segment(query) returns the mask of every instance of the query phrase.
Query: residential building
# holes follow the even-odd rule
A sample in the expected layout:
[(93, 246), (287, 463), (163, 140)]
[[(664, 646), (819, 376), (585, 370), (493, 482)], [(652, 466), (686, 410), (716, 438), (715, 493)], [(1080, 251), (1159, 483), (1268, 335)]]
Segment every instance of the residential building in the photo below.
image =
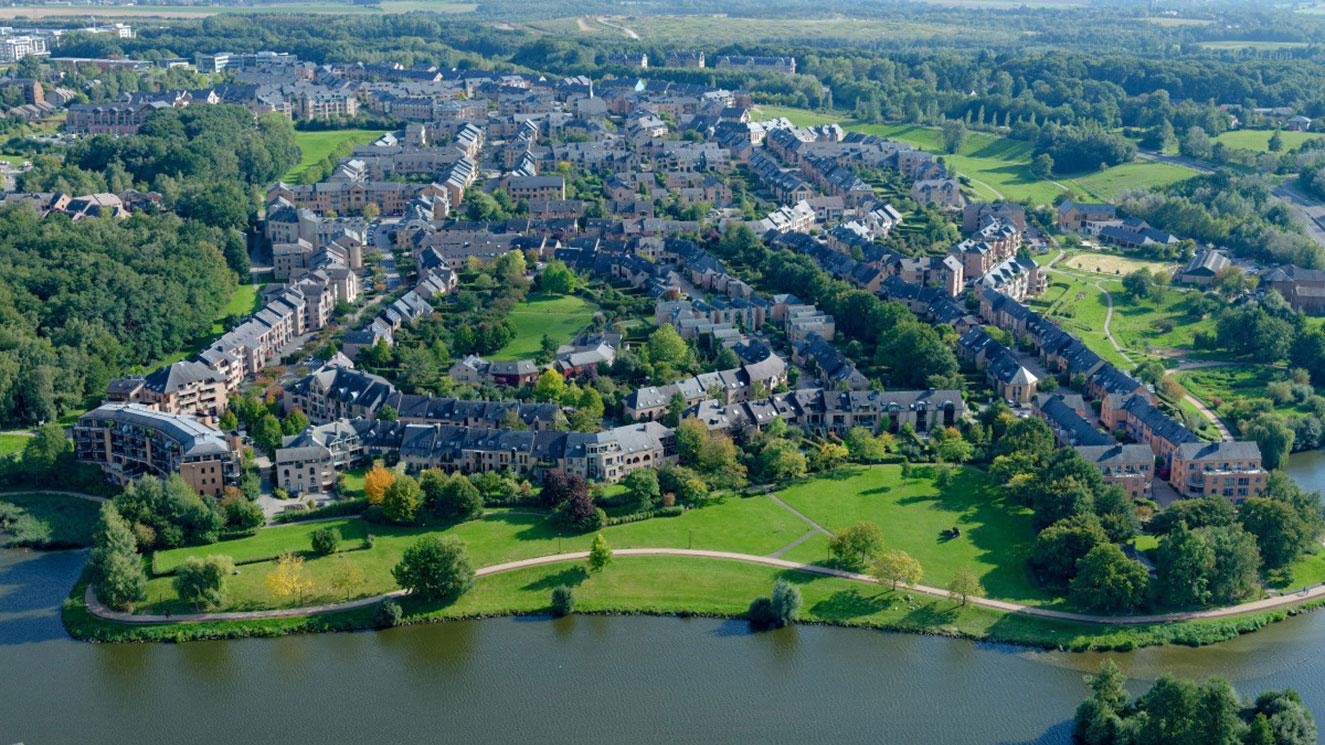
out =
[(1262, 464), (1262, 457), (1258, 445), (1251, 441), (1223, 441), (1214, 443), (1191, 442), (1179, 444), (1173, 451), (1170, 472), (1170, 482), (1179, 493), (1186, 497), (1209, 496), (1222, 496), (1235, 503), (1241, 503), (1247, 498), (1259, 496), (1265, 489), (1268, 475)]
[(163, 477), (178, 473), (188, 485), (202, 495), (219, 497), (226, 485), (238, 479), (240, 462), (238, 451), (222, 432), (207, 426), (188, 416), (163, 412), (134, 403), (104, 404), (80, 416), (72, 429), (76, 455), (79, 461), (99, 465), (111, 481), (120, 485), (144, 475)]

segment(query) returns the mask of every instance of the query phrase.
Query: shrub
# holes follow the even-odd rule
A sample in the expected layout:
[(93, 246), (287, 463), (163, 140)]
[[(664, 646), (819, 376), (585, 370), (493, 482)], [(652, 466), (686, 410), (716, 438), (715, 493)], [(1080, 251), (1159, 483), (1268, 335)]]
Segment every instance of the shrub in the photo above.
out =
[(310, 536), (313, 553), (323, 556), (330, 555), (338, 550), (340, 538), (339, 533), (335, 528), (327, 526), (313, 531)]
[(761, 596), (752, 601), (747, 612), (747, 619), (751, 626), (757, 629), (771, 628), (775, 621), (775, 616), (770, 598)]
[(393, 568), (392, 573), (399, 585), (425, 601), (451, 601), (471, 588), (476, 577), (464, 542), (454, 537), (425, 536), (407, 548), (400, 562)]
[(393, 599), (385, 599), (378, 607), (374, 617), (374, 621), (377, 626), (384, 628), (394, 627), (399, 625), (403, 618), (403, 610), (399, 602)]
[(176, 570), (173, 582), (175, 591), (182, 601), (200, 607), (216, 607), (222, 605), (225, 599), (225, 578), (234, 571), (233, 561), (230, 556), (213, 555), (205, 558), (190, 557)]
[(777, 627), (785, 626), (795, 621), (803, 604), (803, 600), (799, 589), (783, 579), (778, 579), (775, 583), (770, 601), (770, 607)]
[(572, 613), (574, 609), (575, 601), (573, 590), (570, 586), (560, 585), (553, 589), (551, 597), (551, 612), (556, 617), (563, 617)]

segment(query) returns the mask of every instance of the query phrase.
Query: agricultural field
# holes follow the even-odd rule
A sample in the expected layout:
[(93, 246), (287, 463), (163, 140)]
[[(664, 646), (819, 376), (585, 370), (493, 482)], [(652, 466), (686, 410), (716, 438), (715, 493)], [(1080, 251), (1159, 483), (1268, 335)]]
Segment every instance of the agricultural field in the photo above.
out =
[(632, 16), (585, 16), (532, 20), (518, 25), (546, 34), (638, 39), (653, 44), (693, 44), (697, 28), (702, 27), (705, 42), (712, 45), (747, 44), (779, 45), (876, 42), (880, 39), (922, 41), (945, 35), (957, 34), (972, 37), (982, 34), (991, 40), (1011, 41), (1016, 37), (1012, 31), (954, 24), (945, 25), (841, 16), (800, 18), (782, 17), (761, 18), (721, 14), (651, 15)]
[[(1217, 136), (1215, 140), (1229, 147), (1252, 150), (1259, 152), (1269, 152), (1269, 141), (1274, 134), (1274, 130), (1258, 130), (1244, 129), (1225, 132)], [(1280, 135), (1284, 150), (1293, 149), (1310, 140), (1323, 138), (1325, 134), (1311, 132), (1281, 131)]]
[(511, 311), (509, 318), (516, 334), (510, 342), (491, 358), (501, 360), (507, 360), (531, 358), (540, 353), (543, 335), (547, 335), (559, 345), (569, 342), (588, 325), (597, 309), (591, 302), (575, 295), (561, 296), (530, 294)]
[(292, 183), (298, 182), (306, 169), (328, 157), (342, 142), (349, 142), (355, 144), (369, 144), (381, 137), (385, 130), (346, 129), (325, 131), (295, 131), (295, 141), (300, 149), (300, 161), (283, 176), (281, 180)]
[(1264, 41), (1254, 40), (1222, 40), (1220, 41), (1199, 42), (1197, 46), (1208, 49), (1231, 51), (1251, 50), (1258, 51), (1270, 51), (1305, 48), (1309, 45), (1305, 42)]
[(90, 15), (107, 18), (201, 18), (221, 14), (291, 14), (295, 13), (316, 14), (370, 14), (427, 11), (441, 13), (469, 13), (477, 9), (478, 4), (421, 0), (386, 0), (372, 5), (361, 5), (331, 2), (284, 2), (255, 5), (159, 5), (126, 6), (79, 4), (0, 7), (0, 19), (30, 19), (68, 17), (86, 18)]

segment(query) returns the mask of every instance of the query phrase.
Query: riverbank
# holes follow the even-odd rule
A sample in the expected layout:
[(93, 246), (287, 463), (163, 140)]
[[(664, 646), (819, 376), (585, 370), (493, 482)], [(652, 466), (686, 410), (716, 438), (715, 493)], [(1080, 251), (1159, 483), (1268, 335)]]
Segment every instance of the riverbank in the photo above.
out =
[[(751, 598), (766, 593), (778, 577), (796, 583), (805, 599), (801, 622), (942, 636), (1072, 651), (1121, 651), (1161, 644), (1196, 646), (1225, 641), (1325, 603), (1319, 598), (1280, 608), (1228, 617), (1172, 622), (1105, 624), (1075, 622), (1046, 617), (1052, 612), (1035, 609), (1013, 612), (923, 594), (904, 588), (894, 591), (863, 579), (830, 575), (815, 567), (791, 568), (715, 558), (621, 552), (604, 572), (589, 576), (575, 558), (519, 567), (486, 567), (472, 590), (451, 605), (425, 604), (407, 596), (399, 598), (404, 611), (403, 624), (507, 616), (546, 615), (551, 588), (564, 584), (575, 588), (577, 614), (741, 618)], [(140, 642), (257, 637), (377, 628), (375, 598), (350, 608), (292, 617), (258, 618), (241, 614), (196, 621), (123, 623), (99, 617), (89, 608), (85, 582), (79, 582), (64, 607), (64, 625), (75, 638), (101, 642)]]

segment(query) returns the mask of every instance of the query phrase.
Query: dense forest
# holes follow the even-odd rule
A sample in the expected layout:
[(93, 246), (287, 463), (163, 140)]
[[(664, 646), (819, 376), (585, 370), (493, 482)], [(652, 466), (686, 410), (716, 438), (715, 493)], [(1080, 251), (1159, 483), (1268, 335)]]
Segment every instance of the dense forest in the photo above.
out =
[(226, 268), (219, 245), (225, 240), (221, 230), (170, 215), (88, 219), (75, 223), (60, 214), (43, 220), (25, 206), (0, 209), (0, 422), (7, 425), (46, 422), (104, 393), (109, 377), (130, 365), (145, 364), (186, 347), (191, 340), (209, 329), (235, 285), (234, 275)]

